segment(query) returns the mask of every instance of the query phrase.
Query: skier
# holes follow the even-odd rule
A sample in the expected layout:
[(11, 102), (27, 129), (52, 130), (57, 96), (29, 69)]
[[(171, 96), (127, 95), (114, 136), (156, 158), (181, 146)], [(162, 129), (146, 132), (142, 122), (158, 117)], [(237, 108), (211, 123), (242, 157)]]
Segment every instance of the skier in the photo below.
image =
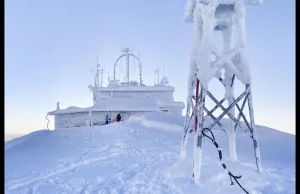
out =
[(121, 119), (121, 117), (120, 113), (118, 113), (116, 119), (118, 123)]

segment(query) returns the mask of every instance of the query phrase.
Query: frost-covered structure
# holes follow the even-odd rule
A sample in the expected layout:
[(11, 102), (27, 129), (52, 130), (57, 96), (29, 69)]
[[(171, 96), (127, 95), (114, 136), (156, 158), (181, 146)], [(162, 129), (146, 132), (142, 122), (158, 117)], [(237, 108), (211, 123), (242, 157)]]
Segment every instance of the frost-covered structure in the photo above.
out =
[[(246, 5), (258, 5), (262, 3), (262, 0), (187, 0), (184, 17), (185, 22), (192, 22), (194, 25), (194, 43), (191, 55), (190, 70), (188, 81), (188, 91), (186, 116), (184, 133), (182, 141), (181, 157), (185, 157), (185, 149), (188, 135), (192, 127), (194, 130), (194, 174), (195, 182), (199, 182), (201, 169), (202, 141), (203, 136), (202, 132), (204, 128), (211, 129), (216, 123), (222, 130), (227, 133), (229, 138), (230, 156), (232, 160), (237, 160), (236, 143), (235, 139), (237, 127), (244, 129), (253, 140), (257, 170), (260, 171), (261, 167), (260, 155), (255, 126), (251, 88), (251, 77), (245, 51), (246, 47), (246, 29), (245, 22), (246, 10)], [(217, 100), (211, 93), (212, 88), (208, 88), (208, 83), (214, 78), (218, 78), (225, 88), (225, 94), (223, 100)], [(223, 47), (222, 51), (217, 51), (217, 45), (212, 44), (213, 32), (221, 32), (223, 36)], [(237, 79), (245, 85), (245, 91), (235, 99), (234, 95), (234, 81)], [(225, 129), (219, 121), (226, 113), (232, 121), (229, 129)], [(205, 106), (205, 97), (209, 97), (217, 104), (212, 110), (208, 110)], [(250, 121), (249, 123), (243, 111), (247, 101), (248, 103)], [(203, 121), (209, 117), (214, 120), (213, 125), (205, 126)], [(223, 113), (219, 117), (215, 117), (213, 113), (218, 107), (222, 109)], [(233, 47), (233, 42), (234, 26), (237, 30), (237, 44)], [(225, 108), (222, 104), (226, 99), (229, 107)], [(194, 127), (190, 125), (192, 117), (194, 120)], [(237, 103), (242, 100), (243, 100), (241, 108)], [(243, 118), (245, 125), (240, 122), (240, 118)], [(192, 95), (196, 89), (196, 96)], [(238, 110), (238, 115), (235, 114), (235, 110)]]
[[(114, 76), (112, 80), (108, 79), (109, 82), (106, 88), (102, 86), (102, 79), (103, 73), (101, 76), (101, 80), (99, 80), (99, 72), (102, 71), (98, 69), (99, 65), (97, 63), (97, 69), (94, 78), (94, 85), (89, 86), (90, 90), (93, 94), (93, 106), (86, 108), (81, 108), (73, 106), (63, 109), (60, 108), (59, 103), (57, 103), (57, 109), (48, 113), (50, 115), (54, 115), (55, 124), (55, 128), (61, 128), (78, 127), (100, 125), (104, 124), (106, 114), (109, 113), (113, 121), (118, 113), (120, 113), (123, 121), (127, 119), (132, 115), (140, 115), (149, 112), (160, 111), (169, 112), (173, 114), (181, 115), (185, 106), (183, 102), (174, 101), (173, 95), (174, 91), (174, 87), (168, 85), (167, 79), (165, 76), (157, 83), (152, 86), (147, 86), (143, 84), (142, 75), (142, 68), (140, 60), (137, 56), (132, 53), (131, 54), (129, 49), (123, 49), (124, 53), (117, 59), (114, 65)], [(138, 61), (139, 71), (139, 83), (136, 81), (130, 81), (129, 72), (129, 57), (133, 57)], [(116, 66), (118, 61), (124, 57), (126, 60), (126, 78), (123, 83), (116, 79)]]

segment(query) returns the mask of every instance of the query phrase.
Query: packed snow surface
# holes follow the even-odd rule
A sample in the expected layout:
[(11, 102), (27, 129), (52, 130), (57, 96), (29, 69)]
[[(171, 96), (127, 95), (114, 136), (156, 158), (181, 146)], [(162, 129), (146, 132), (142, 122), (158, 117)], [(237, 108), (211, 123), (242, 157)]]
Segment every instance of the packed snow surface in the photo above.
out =
[[(201, 185), (193, 184), (192, 177), (193, 158), (192, 153), (193, 138), (189, 138), (187, 149), (187, 158), (180, 160), (180, 150), (184, 119), (183, 117), (161, 112), (153, 112), (141, 117), (133, 117), (126, 121), (98, 127), (86, 128), (74, 128), (55, 130), (41, 130), (12, 140), (5, 143), (5, 194), (41, 193), (45, 194), (78, 193), (107, 193), (111, 194), (118, 193), (168, 193), (172, 194), (183, 193), (227, 194), (244, 193), (237, 185), (230, 185), (230, 179), (219, 163), (217, 151), (208, 139), (204, 139), (203, 146), (201, 177)], [(233, 162), (229, 160), (228, 143), (228, 136), (216, 127), (213, 131), (217, 141), (223, 149), (224, 162), (234, 175), (242, 175), (239, 183), (250, 193), (261, 193), (265, 194), (284, 193), (295, 193), (295, 136), (262, 126), (257, 126), (257, 130), (263, 169), (261, 173), (256, 173), (253, 145), (251, 140), (247, 134), (239, 129), (237, 133), (237, 152), (239, 161)], [(228, 120), (223, 120), (225, 127), (229, 124)]]
[(12, 140), (12, 139), (25, 135), (23, 134), (5, 134), (5, 142), (8, 141)]

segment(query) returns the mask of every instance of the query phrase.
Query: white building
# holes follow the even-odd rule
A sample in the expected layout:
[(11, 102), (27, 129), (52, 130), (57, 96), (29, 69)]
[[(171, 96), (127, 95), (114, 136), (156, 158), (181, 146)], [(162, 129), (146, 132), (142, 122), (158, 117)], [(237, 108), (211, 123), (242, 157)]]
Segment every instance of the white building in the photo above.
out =
[[(105, 116), (108, 112), (113, 120), (119, 112), (123, 120), (128, 119), (131, 115), (142, 114), (155, 111), (163, 111), (181, 115), (185, 106), (183, 102), (174, 101), (173, 94), (175, 89), (171, 86), (168, 86), (167, 78), (163, 76), (159, 83), (155, 84), (152, 86), (147, 86), (142, 83), (142, 67), (139, 59), (136, 55), (129, 53), (129, 49), (124, 49), (125, 53), (118, 58), (114, 66), (114, 77), (106, 87), (102, 87), (103, 70), (98, 69), (99, 65), (97, 63), (97, 70), (94, 79), (94, 86), (90, 85), (89, 87), (93, 94), (93, 106), (86, 108), (81, 108), (72, 106), (65, 109), (60, 109), (59, 102), (56, 110), (48, 113), (50, 115), (54, 115), (55, 124), (55, 128), (79, 127), (89, 125), (102, 125), (105, 121)], [(139, 63), (139, 70), (140, 84), (136, 81), (129, 81), (129, 57), (135, 58)], [(116, 79), (116, 67), (119, 60), (124, 57), (126, 57), (126, 80), (122, 83)], [(101, 81), (99, 81), (99, 70), (101, 73)], [(158, 77), (157, 83), (159, 80), (159, 71), (156, 70)]]

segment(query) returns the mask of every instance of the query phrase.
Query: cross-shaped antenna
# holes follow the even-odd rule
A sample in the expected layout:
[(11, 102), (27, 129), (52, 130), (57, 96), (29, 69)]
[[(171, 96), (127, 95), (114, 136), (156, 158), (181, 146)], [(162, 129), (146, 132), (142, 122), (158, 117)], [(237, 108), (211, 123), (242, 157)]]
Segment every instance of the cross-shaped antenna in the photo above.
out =
[(131, 51), (133, 51), (133, 50), (126, 47), (127, 48), (122, 48), (122, 51), (127, 54)]
[(92, 74), (97, 70), (92, 69), (90, 69), (90, 71)]
[(98, 85), (99, 83), (99, 70), (100, 72), (99, 67), (102, 65), (98, 63), (98, 56), (97, 58), (97, 66), (96, 70), (92, 69), (90, 69), (90, 72), (93, 74), (95, 74), (94, 79), (95, 85)]
[(97, 69), (96, 70), (92, 69), (90, 69), (90, 72), (94, 73), (95, 72), (99, 71), (99, 67), (102, 65), (98, 63), (98, 56), (97, 58)]

